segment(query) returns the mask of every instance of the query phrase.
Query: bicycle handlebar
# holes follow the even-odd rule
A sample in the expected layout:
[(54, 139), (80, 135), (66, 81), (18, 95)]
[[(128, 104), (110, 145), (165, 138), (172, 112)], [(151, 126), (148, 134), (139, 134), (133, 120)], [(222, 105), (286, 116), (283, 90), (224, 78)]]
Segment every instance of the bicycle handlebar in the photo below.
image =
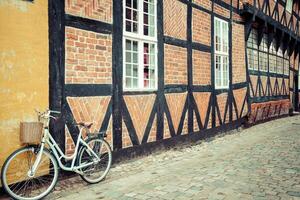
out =
[(52, 118), (57, 119), (55, 117), (51, 115), (51, 113), (56, 114), (60, 114), (61, 112), (53, 110), (47, 110), (49, 109), (45, 110), (47, 111), (41, 112), (36, 109), (35, 108), (36, 113), (37, 111), (38, 117), (49, 119), (47, 118)]

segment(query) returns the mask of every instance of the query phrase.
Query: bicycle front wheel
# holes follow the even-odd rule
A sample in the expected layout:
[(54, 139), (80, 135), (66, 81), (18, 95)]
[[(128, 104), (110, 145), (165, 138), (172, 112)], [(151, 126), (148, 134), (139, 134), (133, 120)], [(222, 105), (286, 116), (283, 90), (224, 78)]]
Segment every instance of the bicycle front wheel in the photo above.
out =
[(40, 199), (44, 197), (51, 192), (55, 185), (57, 181), (58, 175), (58, 167), (57, 162), (53, 155), (49, 151), (45, 149), (43, 150), (40, 162), (35, 172), (36, 173), (32, 173), (32, 168), (39, 152), (39, 148), (35, 147), (25, 147), (16, 151), (8, 157), (4, 164), (2, 168), (1, 174), (1, 178), (2, 186), (11, 197), (15, 199), (26, 200), (33, 200)]
[(84, 174), (80, 176), (83, 180), (89, 183), (97, 183), (104, 179), (107, 174), (109, 171), (111, 165), (112, 159), (112, 154), (111, 149), (109, 145), (105, 140), (96, 138), (91, 138), (93, 139), (87, 140), (87, 142), (88, 146), (95, 152), (100, 159), (100, 161), (93, 155), (91, 151), (87, 148), (86, 147), (81, 150), (79, 154), (79, 166), (82, 165), (89, 163), (93, 163), (93, 164), (87, 167), (82, 168), (81, 171)]

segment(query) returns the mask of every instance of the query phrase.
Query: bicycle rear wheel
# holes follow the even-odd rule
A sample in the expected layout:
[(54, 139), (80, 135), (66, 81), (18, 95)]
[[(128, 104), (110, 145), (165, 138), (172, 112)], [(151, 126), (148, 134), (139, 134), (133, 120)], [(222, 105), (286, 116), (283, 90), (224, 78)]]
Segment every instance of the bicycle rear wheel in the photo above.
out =
[(109, 171), (111, 165), (112, 159), (112, 154), (111, 149), (109, 145), (104, 139), (93, 138), (88, 140), (87, 139), (87, 143), (92, 150), (97, 154), (101, 161), (97, 161), (97, 159), (86, 147), (81, 150), (79, 154), (79, 166), (84, 164), (87, 163), (93, 162), (95, 163), (87, 167), (82, 168), (81, 171), (84, 174), (80, 176), (83, 180), (89, 183), (97, 183), (104, 179), (107, 174)]
[(42, 155), (41, 160), (34, 174), (30, 174), (31, 170), (36, 159), (39, 151), (38, 147), (25, 147), (18, 150), (11, 154), (7, 159), (4, 164), (2, 168), (1, 174), (1, 178), (2, 186), (11, 197), (15, 199), (26, 200), (33, 200), (40, 199), (44, 197), (49, 194), (54, 187), (57, 181), (58, 175), (58, 167), (56, 159), (54, 157), (48, 150), (44, 149)]

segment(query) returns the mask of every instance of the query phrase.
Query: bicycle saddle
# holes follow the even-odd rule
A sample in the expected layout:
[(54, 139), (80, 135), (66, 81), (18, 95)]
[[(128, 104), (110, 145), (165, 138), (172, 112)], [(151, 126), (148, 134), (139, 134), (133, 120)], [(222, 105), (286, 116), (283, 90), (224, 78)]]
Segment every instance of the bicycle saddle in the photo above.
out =
[(94, 123), (88, 123), (80, 122), (75, 125), (78, 125), (83, 126), (89, 129), (89, 127), (90, 129), (93, 124)]

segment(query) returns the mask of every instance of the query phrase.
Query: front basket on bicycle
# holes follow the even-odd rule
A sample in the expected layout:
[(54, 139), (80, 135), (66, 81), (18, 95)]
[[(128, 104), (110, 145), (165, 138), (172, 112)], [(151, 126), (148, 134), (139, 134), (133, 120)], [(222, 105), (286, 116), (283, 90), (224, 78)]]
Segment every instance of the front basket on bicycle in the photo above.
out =
[(20, 142), (24, 144), (24, 143), (29, 144), (37, 144), (41, 142), (43, 129), (43, 123), (39, 122), (21, 122), (20, 125)]

